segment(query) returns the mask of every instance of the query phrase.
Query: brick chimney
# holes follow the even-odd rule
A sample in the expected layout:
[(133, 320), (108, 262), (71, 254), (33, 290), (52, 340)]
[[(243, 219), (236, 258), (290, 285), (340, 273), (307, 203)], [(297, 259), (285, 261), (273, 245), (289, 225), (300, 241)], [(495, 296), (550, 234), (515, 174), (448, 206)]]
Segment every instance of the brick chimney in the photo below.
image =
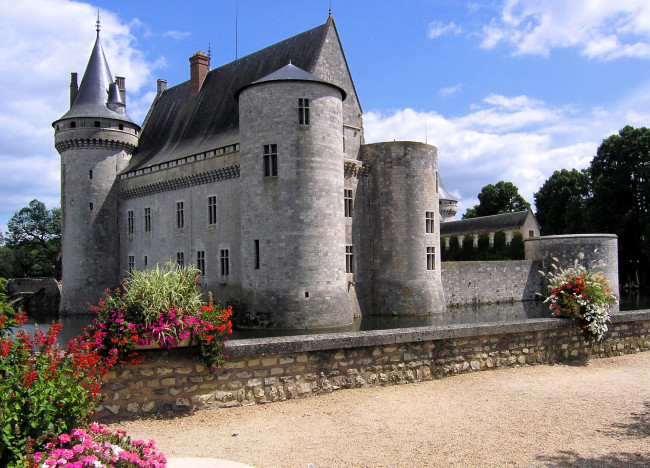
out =
[(209, 57), (202, 52), (197, 52), (189, 59), (190, 63), (190, 96), (197, 94), (200, 90), (206, 75), (209, 69)]

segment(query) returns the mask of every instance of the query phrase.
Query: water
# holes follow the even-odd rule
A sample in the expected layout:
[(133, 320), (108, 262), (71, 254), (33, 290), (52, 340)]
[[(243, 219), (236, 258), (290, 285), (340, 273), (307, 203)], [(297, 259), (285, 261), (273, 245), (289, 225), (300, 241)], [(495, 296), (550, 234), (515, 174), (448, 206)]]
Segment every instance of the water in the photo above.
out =
[[(298, 335), (390, 329), (461, 324), (497, 322), (501, 323), (531, 319), (551, 317), (548, 306), (540, 301), (528, 301), (522, 302), (451, 308), (440, 314), (428, 316), (367, 316), (358, 318), (353, 324), (341, 327), (297, 330), (275, 329), (235, 329), (230, 339), (240, 339)], [(57, 340), (60, 344), (64, 345), (81, 333), (82, 329), (91, 321), (93, 316), (85, 316), (66, 317), (46, 323), (35, 324), (32, 320), (25, 325), (28, 332), (33, 332), (35, 325), (44, 331), (49, 328), (50, 323), (59, 322), (63, 324)], [(622, 297), (619, 308), (611, 312), (650, 309), (650, 295), (637, 294)]]

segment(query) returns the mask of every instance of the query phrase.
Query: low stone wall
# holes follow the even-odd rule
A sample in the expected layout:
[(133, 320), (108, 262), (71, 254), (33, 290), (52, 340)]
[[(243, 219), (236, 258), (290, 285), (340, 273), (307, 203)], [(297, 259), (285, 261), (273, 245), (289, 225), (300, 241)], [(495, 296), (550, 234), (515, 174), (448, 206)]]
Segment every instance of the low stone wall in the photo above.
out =
[(271, 402), (329, 393), (341, 389), (383, 386), (429, 380), (462, 373), (491, 369), (553, 363), (592, 357), (607, 357), (650, 350), (650, 310), (613, 314), (610, 330), (601, 342), (591, 345), (565, 320), (551, 318), (530, 320), (512, 323), (493, 323), (300, 336), (229, 341), (225, 352), (230, 356), (225, 366), (215, 374), (210, 373), (189, 350), (146, 351), (147, 359), (138, 366), (125, 366), (110, 372), (102, 391), (106, 398), (97, 411), (102, 419), (144, 416), (153, 414)]
[(441, 267), (442, 284), (446, 303), (448, 307), (472, 304), (536, 300), (536, 294), (543, 292), (542, 276), (539, 272), (542, 268), (542, 262), (534, 260), (516, 261), (464, 262), (442, 262)]

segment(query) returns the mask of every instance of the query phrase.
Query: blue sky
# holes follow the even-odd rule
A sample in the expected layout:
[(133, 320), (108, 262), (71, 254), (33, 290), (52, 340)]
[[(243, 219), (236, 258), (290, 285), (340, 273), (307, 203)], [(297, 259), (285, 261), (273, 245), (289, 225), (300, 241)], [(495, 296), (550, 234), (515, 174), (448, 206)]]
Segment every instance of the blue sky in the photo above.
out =
[[(364, 112), (366, 141), (406, 140), (425, 141), (438, 147), (440, 173), (448, 190), (459, 199), (459, 215), (478, 202), (477, 195), (482, 186), (502, 180), (514, 182), (528, 202), (554, 170), (587, 167), (602, 140), (626, 125), (650, 126), (650, 4), (647, 0), (497, 1), (331, 1), (332, 11)], [(97, 9), (100, 13), (102, 41), (113, 75), (126, 76), (129, 115), (140, 124), (153, 98), (158, 77), (168, 80), (170, 87), (189, 78), (189, 58), (194, 52), (211, 48), (213, 68), (247, 54), (325, 22), (331, 0), (255, 1), (237, 0), (125, 1), (74, 2), (66, 0), (0, 0), (0, 192), (0, 230), (5, 231), (9, 216), (36, 197), (50, 207), (60, 204), (59, 157), (54, 148), (51, 123), (67, 111), (70, 71), (83, 73), (94, 42)]]

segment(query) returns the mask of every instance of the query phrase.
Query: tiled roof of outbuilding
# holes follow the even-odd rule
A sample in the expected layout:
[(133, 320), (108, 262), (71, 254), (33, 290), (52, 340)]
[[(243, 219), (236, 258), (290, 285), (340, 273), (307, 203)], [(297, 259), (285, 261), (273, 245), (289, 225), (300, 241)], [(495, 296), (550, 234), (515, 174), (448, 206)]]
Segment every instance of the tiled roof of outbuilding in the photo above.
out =
[(191, 96), (189, 90), (190, 84), (189, 80), (166, 90), (155, 101), (146, 120), (137, 149), (127, 170), (129, 171), (238, 142), (239, 111), (235, 93), (243, 87), (282, 68), (290, 62), (300, 69), (312, 73), (329, 28), (334, 26), (333, 20), (329, 19), (326, 23), (217, 68), (208, 72), (199, 93)]
[(445, 237), (449, 236), (473, 234), (488, 232), (493, 232), (515, 230), (521, 229), (524, 224), (530, 211), (517, 212), (452, 221), (446, 222), (440, 224), (440, 235)]

